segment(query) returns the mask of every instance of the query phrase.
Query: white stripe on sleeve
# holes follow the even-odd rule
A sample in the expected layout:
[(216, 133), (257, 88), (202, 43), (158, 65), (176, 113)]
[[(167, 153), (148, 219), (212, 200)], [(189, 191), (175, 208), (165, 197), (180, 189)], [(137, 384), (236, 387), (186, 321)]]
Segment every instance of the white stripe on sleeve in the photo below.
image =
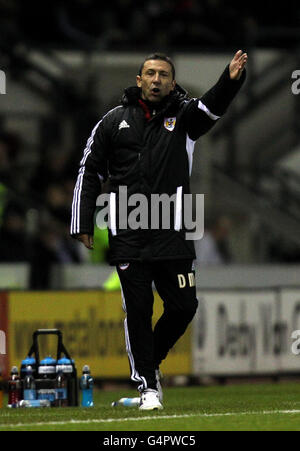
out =
[[(85, 166), (86, 161), (92, 150), (91, 149), (94, 142), (95, 135), (98, 128), (101, 123), (106, 116), (113, 111), (119, 108), (122, 108), (122, 106), (117, 106), (117, 107), (109, 111), (96, 125), (92, 131), (92, 133), (87, 142), (86, 146), (84, 150), (82, 159), (80, 162), (80, 167), (79, 172), (77, 180), (74, 191), (72, 206), (71, 232), (71, 234), (76, 234), (80, 233), (80, 209), (81, 195), (83, 180), (85, 169), (84, 164)], [(98, 177), (102, 182), (103, 178), (102, 175), (98, 173)]]
[(193, 156), (195, 144), (195, 141), (191, 140), (187, 133), (186, 138), (186, 149), (188, 157), (189, 165), (189, 174), (191, 177), (193, 161)]
[(221, 118), (219, 117), (221, 116), (217, 116), (212, 113), (201, 101), (200, 99), (198, 103), (198, 108), (205, 112), (208, 116), (211, 119), (215, 121)]

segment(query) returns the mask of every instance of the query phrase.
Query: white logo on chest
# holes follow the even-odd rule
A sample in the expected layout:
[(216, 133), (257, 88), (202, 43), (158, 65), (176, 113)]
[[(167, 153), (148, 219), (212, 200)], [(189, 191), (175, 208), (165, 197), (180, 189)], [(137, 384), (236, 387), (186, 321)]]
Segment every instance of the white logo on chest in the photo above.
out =
[(119, 130), (120, 130), (124, 128), (130, 128), (130, 125), (125, 121), (127, 120), (123, 120), (119, 125)]

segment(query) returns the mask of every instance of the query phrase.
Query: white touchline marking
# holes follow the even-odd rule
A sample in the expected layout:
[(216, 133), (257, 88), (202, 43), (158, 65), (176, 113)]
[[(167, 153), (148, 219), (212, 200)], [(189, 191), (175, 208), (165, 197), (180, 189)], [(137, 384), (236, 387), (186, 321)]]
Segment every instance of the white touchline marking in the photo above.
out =
[(7, 428), (24, 427), (37, 426), (60, 425), (75, 424), (108, 423), (119, 422), (142, 421), (152, 420), (169, 419), (176, 419), (197, 417), (202, 418), (218, 417), (235, 416), (257, 415), (288, 414), (300, 414), (300, 410), (274, 410), (272, 411), (241, 412), (218, 413), (206, 414), (204, 413), (176, 415), (147, 416), (143, 417), (116, 418), (100, 419), (81, 420), (59, 421), (44, 422), (32, 423), (27, 423), (5, 424), (0, 425), (0, 428)]

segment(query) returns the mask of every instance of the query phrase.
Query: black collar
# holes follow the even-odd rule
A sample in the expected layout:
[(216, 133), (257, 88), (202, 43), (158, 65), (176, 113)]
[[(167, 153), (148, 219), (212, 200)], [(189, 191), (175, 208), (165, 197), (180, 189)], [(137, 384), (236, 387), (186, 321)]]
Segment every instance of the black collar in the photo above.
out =
[[(149, 108), (151, 110), (155, 109), (159, 112), (168, 112), (169, 115), (176, 114), (178, 110), (178, 108), (182, 101), (189, 99), (188, 93), (183, 88), (176, 84), (176, 88), (158, 104), (153, 104), (144, 100), (143, 101)], [(126, 88), (122, 97), (121, 103), (125, 106), (134, 105), (139, 105), (139, 99), (141, 99), (141, 88), (135, 86), (131, 86), (133, 87)]]

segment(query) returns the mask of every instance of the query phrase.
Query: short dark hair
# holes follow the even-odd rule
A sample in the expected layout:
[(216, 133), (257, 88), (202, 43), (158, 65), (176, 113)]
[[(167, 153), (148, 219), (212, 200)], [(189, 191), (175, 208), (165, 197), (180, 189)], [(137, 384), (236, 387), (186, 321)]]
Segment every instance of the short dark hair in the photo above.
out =
[(153, 53), (145, 58), (145, 59), (141, 65), (139, 71), (139, 75), (141, 76), (144, 65), (148, 60), (161, 60), (165, 61), (170, 64), (171, 67), (173, 80), (175, 79), (175, 67), (173, 62), (170, 57), (162, 53)]

